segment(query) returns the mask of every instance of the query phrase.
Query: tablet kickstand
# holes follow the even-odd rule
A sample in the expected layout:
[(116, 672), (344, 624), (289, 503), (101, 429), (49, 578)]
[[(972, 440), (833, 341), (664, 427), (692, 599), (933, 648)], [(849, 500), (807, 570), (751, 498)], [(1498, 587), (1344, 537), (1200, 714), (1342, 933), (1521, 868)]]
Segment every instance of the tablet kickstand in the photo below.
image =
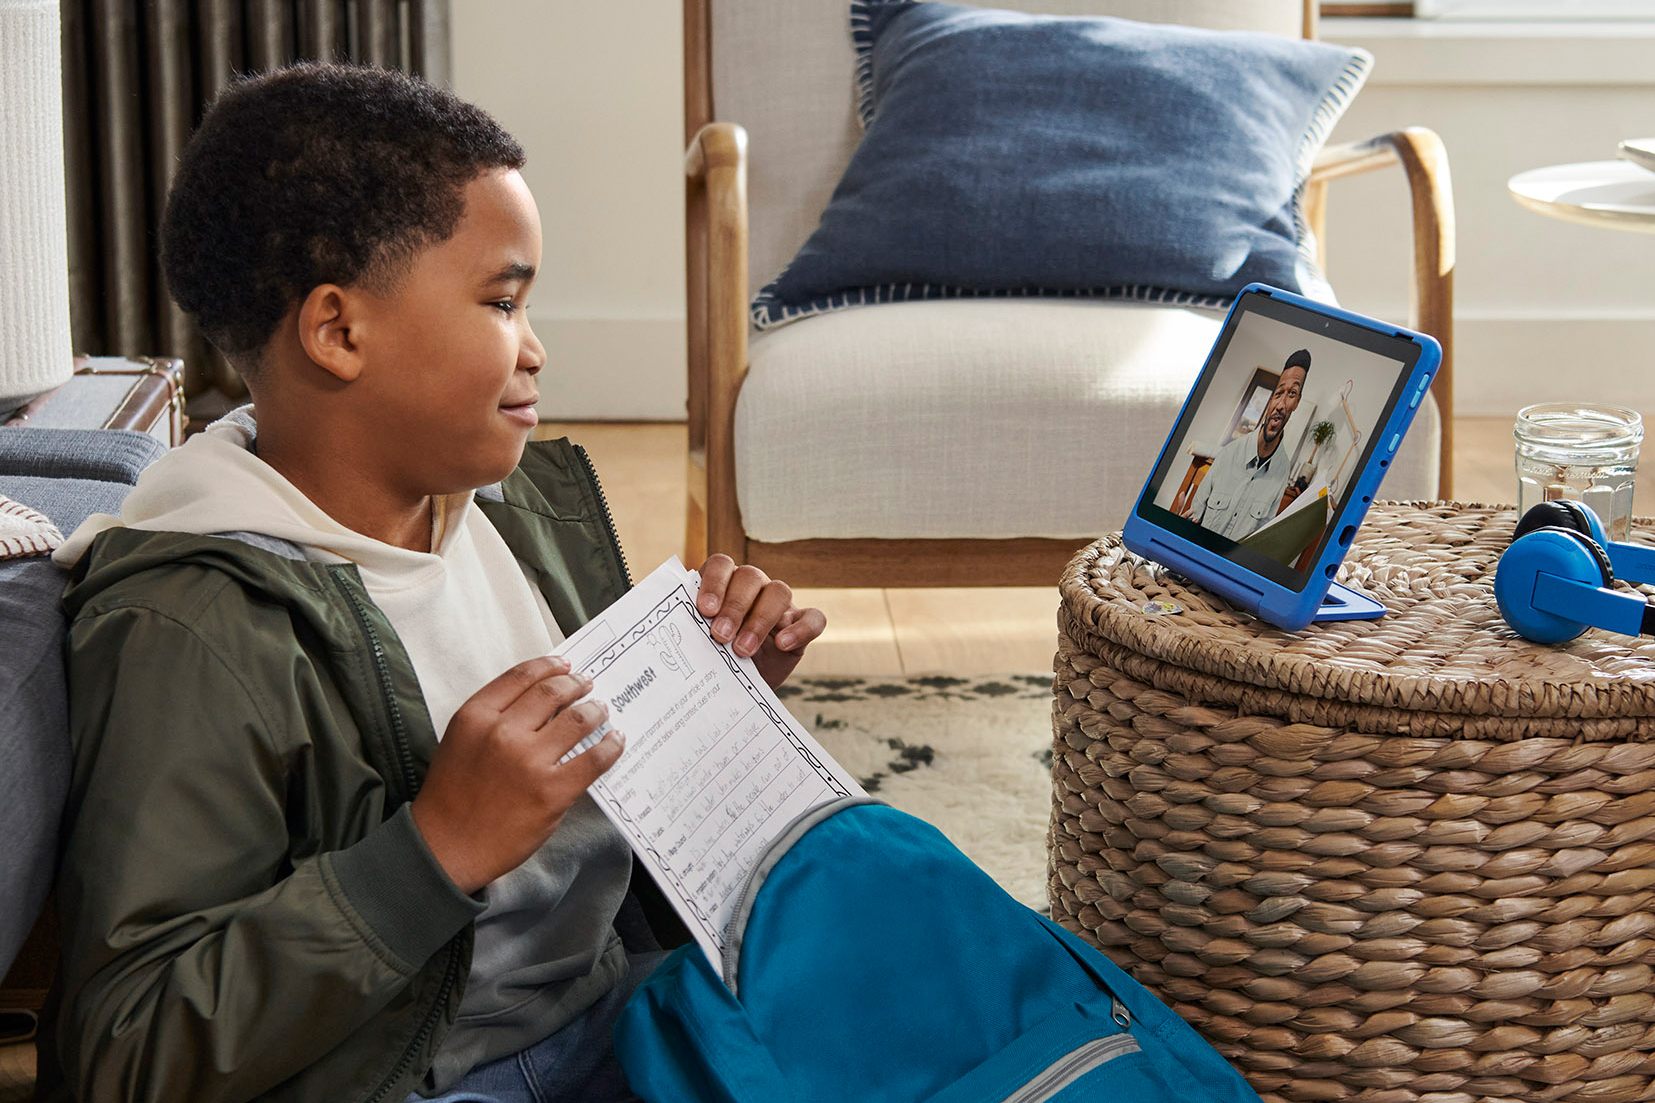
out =
[(1312, 619), (1313, 623), (1320, 622), (1365, 619), (1377, 619), (1387, 613), (1384, 606), (1369, 596), (1335, 581), (1324, 596), (1317, 612)]

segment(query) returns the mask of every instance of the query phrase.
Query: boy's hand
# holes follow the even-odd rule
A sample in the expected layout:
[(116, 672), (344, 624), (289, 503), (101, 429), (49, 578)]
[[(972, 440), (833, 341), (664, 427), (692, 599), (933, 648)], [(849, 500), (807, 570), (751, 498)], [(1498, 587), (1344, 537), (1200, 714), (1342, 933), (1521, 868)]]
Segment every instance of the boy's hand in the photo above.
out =
[(558, 761), (608, 716), (608, 706), (595, 700), (573, 705), (591, 689), (590, 679), (571, 670), (561, 657), (544, 657), (520, 663), (486, 685), (463, 704), (450, 721), (411, 810), (416, 826), (442, 868), (463, 892), (473, 893), (522, 863), (549, 838), (571, 806), (620, 756), (625, 738), (615, 731), (565, 764)]
[(729, 556), (715, 553), (700, 569), (701, 584), (697, 601), (698, 610), (712, 622), (711, 633), (719, 643), (732, 643), (737, 656), (752, 657), (762, 677), (773, 688), (778, 687), (799, 663), (807, 646), (825, 630), (826, 617), (819, 609), (795, 607), (790, 588), (749, 564), (737, 567)]

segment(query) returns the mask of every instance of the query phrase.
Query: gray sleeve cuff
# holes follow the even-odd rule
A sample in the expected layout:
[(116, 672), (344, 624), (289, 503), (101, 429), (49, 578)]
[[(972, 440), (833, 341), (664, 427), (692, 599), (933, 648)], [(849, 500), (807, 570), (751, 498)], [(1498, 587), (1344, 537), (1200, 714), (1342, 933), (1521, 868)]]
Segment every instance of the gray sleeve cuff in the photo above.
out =
[(324, 856), (324, 864), (356, 915), (383, 944), (413, 971), (484, 910), (485, 904), (461, 891), (440, 866), (413, 822), (410, 805), (404, 804), (388, 819), (351, 847)]

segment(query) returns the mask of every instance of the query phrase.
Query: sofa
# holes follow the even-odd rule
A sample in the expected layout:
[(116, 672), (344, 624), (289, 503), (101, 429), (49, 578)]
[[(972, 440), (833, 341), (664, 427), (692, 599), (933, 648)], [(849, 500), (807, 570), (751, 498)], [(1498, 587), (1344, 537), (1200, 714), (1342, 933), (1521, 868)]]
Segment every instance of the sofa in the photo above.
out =
[[(7, 843), (0, 851), (0, 975), (10, 975), (0, 989), (0, 1013), (7, 1013), (7, 1033), (28, 1022), (54, 969), (55, 939), (47, 923), (19, 956), (44, 904), (52, 882), (60, 817), (69, 782), (71, 765), (62, 651), (66, 627), (58, 605), (67, 576), (47, 555), (0, 559), (0, 743), (0, 835)], [(65, 536), (93, 512), (116, 512), (141, 470), (167, 450), (155, 437), (134, 430), (0, 428), (0, 495), (46, 516)]]

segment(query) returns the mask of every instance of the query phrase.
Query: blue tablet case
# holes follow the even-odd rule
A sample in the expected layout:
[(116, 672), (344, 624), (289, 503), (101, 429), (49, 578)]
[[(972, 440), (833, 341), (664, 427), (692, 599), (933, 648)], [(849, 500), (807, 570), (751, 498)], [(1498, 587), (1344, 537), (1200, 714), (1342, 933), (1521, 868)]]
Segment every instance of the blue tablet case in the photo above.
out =
[(1155, 477), (1168, 448), (1173, 446), (1201, 387), (1199, 378), (1150, 472), (1135, 508), (1125, 523), (1122, 539), (1126, 547), (1225, 597), (1234, 604), (1282, 628), (1296, 631), (1314, 622), (1382, 617), (1385, 608), (1371, 597), (1332, 581), (1397, 449), (1441, 364), (1441, 346), (1430, 336), (1265, 285), (1251, 283), (1236, 298), (1221, 333), (1228, 333), (1237, 311), (1244, 308), (1251, 292), (1330, 318), (1339, 319), (1388, 337), (1397, 337), (1419, 346), (1419, 356), (1398, 389), (1391, 414), (1375, 431), (1376, 444), (1362, 469), (1350, 483), (1345, 499), (1329, 526), (1335, 537), (1327, 541), (1301, 590), (1280, 584), (1141, 515), (1144, 505), (1153, 497)]

